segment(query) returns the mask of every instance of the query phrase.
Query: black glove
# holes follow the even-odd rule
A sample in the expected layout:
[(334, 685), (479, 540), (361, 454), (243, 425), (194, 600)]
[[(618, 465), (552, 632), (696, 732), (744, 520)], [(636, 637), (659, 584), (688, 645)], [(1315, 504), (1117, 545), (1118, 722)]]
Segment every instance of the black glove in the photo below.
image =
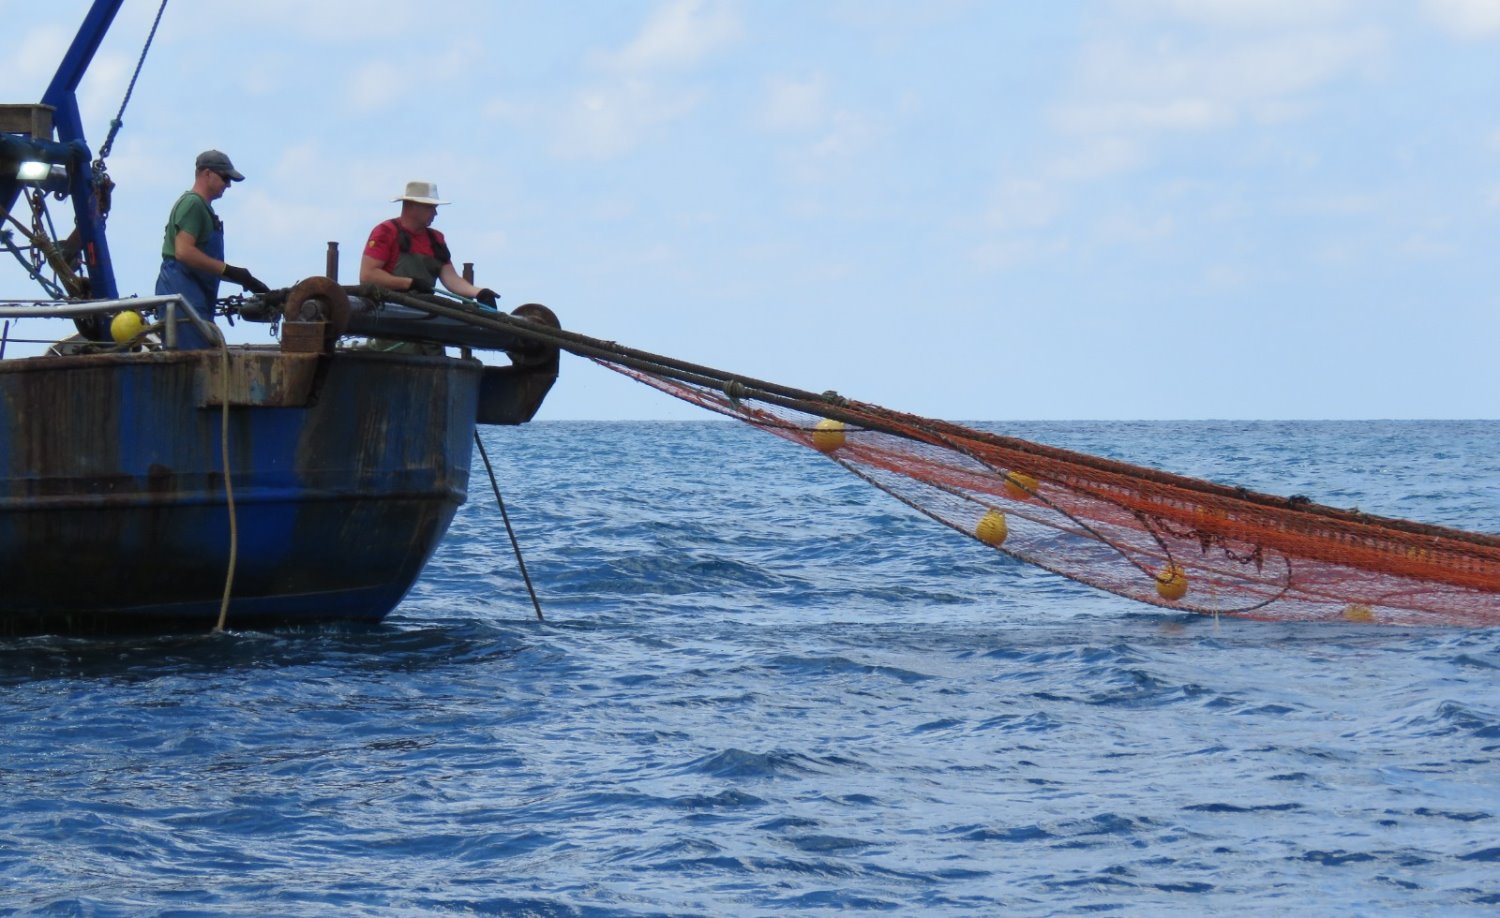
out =
[(497, 304), (498, 296), (494, 291), (488, 288), (482, 288), (477, 293), (474, 298), (479, 302), (484, 304), (492, 308), (498, 308)]
[(269, 292), (269, 287), (255, 277), (246, 269), (226, 263), (223, 273), (224, 278), (255, 294), (263, 294)]
[(415, 294), (431, 294), (435, 292), (434, 284), (428, 280), (413, 278), (407, 292)]

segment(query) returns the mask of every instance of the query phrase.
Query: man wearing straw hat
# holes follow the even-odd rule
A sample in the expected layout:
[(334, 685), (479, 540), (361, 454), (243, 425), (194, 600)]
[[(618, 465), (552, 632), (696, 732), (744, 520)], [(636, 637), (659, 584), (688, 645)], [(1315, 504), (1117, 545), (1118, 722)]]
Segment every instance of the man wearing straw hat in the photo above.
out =
[(454, 269), (448, 247), (441, 232), (431, 228), (439, 205), (449, 202), (439, 200), (436, 184), (424, 181), (407, 182), (404, 193), (392, 200), (401, 202), (400, 215), (377, 225), (370, 234), (361, 261), (359, 279), (362, 284), (373, 284), (395, 292), (418, 294), (432, 294), (439, 282), (452, 293), (477, 300), (494, 309), (498, 298), (494, 291), (470, 284)]

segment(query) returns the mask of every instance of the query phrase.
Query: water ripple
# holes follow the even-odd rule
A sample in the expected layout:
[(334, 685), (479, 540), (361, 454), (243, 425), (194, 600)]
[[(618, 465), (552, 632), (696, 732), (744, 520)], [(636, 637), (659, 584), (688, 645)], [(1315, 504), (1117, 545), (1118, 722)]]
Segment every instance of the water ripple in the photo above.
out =
[[(1480, 913), (1500, 904), (1494, 791), (1500, 780), (1500, 634), (1482, 631), (1305, 626), (1204, 619), (1135, 606), (1013, 562), (918, 516), (811, 452), (730, 424), (550, 424), (486, 431), (490, 452), (525, 470), (505, 496), (547, 617), (537, 622), (487, 494), (475, 488), (420, 584), (384, 626), (93, 641), (43, 637), (0, 641), (0, 777), (6, 792), (0, 831), (0, 913), (293, 915), (522, 914), (543, 916), (752, 915), (866, 911), (912, 914)], [(999, 431), (1272, 492), (1331, 496), (1364, 509), (1480, 529), (1493, 526), (1497, 422), (1223, 422), (994, 424)]]

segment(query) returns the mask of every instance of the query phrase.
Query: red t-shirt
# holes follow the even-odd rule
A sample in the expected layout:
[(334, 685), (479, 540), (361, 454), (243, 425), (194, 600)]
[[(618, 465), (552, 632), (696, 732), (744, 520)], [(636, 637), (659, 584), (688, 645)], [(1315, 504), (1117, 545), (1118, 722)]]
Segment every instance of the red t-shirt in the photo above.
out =
[[(377, 259), (382, 262), (382, 268), (388, 272), (393, 272), (401, 253), (398, 238), (397, 221), (393, 219), (378, 224), (371, 232), (364, 251), (364, 256)], [(410, 251), (415, 254), (434, 256), (433, 240), (442, 243), (444, 238), (440, 231), (429, 228), (426, 232), (410, 233)]]

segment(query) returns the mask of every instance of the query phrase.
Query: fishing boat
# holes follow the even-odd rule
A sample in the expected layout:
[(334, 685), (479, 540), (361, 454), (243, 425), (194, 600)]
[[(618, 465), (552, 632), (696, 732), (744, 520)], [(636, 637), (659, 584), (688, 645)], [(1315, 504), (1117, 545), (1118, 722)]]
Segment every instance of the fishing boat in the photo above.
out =
[[(428, 313), (421, 299), (338, 285), (336, 255), (330, 251), (329, 273), (268, 294), (221, 299), (221, 312), (266, 324), (266, 344), (231, 345), (177, 297), (124, 297), (117, 288), (105, 228), (112, 188), (103, 159), (114, 133), (95, 158), (84, 137), (75, 90), (123, 0), (95, 0), (40, 104), (0, 105), (0, 242), (46, 296), (0, 303), (0, 634), (276, 626), (381, 620), (406, 596), (466, 499), (477, 424), (523, 424), (535, 415), (558, 373), (558, 350), (464, 321), (481, 304), (449, 301), (449, 317)], [(50, 319), (60, 336), (42, 355), (8, 357), (4, 344), (14, 323)], [(198, 351), (173, 347), (184, 321), (219, 345)], [(405, 352), (354, 346), (353, 334), (428, 345)], [(529, 323), (557, 325), (549, 309), (532, 303), (515, 311)], [(55, 231), (48, 200), (70, 202), (69, 232)], [(509, 353), (510, 365), (490, 366), (472, 356), (475, 350)], [(163, 321), (139, 330), (132, 318), (153, 310)]]
[[(531, 303), (507, 315), (477, 303), (341, 286), (332, 249), (326, 272), (285, 289), (218, 302), (225, 314), (269, 324), (279, 343), (179, 351), (174, 337), (184, 321), (212, 340), (218, 331), (175, 297), (121, 298), (115, 286), (103, 225), (112, 184), (103, 165), (113, 134), (91, 160), (73, 98), (79, 78), (121, 0), (96, 0), (41, 105), (0, 107), (0, 207), (7, 224), (0, 241), (49, 292), (49, 300), (0, 306), (0, 486), (0, 631), (272, 626), (323, 621), (378, 621), (414, 583), (466, 496), (471, 455), (477, 424), (520, 424), (533, 417), (557, 375), (560, 350), (586, 358), (678, 398), (813, 449), (917, 511), (1001, 554), (1122, 597), (1176, 612), (1280, 621), (1493, 627), (1500, 624), (1500, 536), (1363, 513), (1157, 470), (736, 374), (564, 330), (548, 308)], [(39, 315), (73, 321), (78, 331), (37, 358), (4, 359), (9, 317)], [(72, 200), (74, 233), (60, 239), (46, 213), (47, 197)], [(423, 345), (410, 354), (349, 346), (359, 335)], [(150, 331), (115, 325), (147, 306), (165, 315)], [(474, 349), (506, 352), (511, 365), (492, 367), (471, 358)], [(22, 195), (30, 206), (29, 227), (13, 211)]]

